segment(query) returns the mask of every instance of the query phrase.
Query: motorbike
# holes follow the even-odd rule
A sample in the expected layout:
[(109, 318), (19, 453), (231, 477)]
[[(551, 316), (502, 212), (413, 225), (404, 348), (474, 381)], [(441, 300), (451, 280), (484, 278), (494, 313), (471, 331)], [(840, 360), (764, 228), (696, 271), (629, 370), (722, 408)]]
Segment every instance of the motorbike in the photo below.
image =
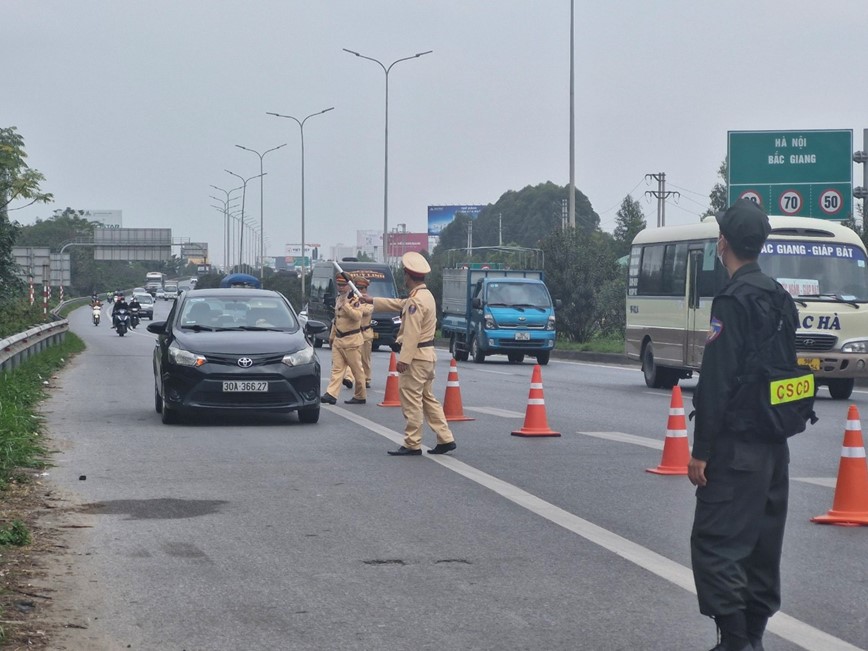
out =
[(100, 307), (96, 305), (92, 307), (92, 318), (94, 326), (98, 326), (100, 321), (101, 315), (101, 311)]
[(115, 328), (119, 336), (123, 337), (130, 328), (130, 315), (128, 309), (123, 309), (118, 310), (114, 317), (115, 323)]
[(132, 307), (134, 308), (130, 308), (130, 325), (134, 330), (138, 326), (140, 321), (139, 312), (139, 308)]

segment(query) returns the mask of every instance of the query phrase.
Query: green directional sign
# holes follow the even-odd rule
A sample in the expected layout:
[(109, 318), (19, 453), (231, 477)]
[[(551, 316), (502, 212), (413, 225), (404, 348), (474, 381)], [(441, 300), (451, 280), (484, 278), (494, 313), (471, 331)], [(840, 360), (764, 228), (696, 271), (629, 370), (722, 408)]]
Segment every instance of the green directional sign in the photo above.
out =
[(812, 217), (843, 221), (852, 215), (852, 171), (853, 139), (852, 130), (807, 130), (803, 131), (728, 131), (728, 204), (740, 198), (745, 198), (758, 202), (769, 214)]

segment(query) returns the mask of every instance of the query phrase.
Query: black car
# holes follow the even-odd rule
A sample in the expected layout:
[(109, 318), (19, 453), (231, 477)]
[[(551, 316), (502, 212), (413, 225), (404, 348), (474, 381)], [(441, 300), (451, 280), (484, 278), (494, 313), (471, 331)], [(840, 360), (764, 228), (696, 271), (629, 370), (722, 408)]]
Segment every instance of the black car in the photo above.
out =
[(309, 321), (302, 327), (291, 305), (281, 294), (268, 290), (244, 289), (208, 289), (180, 294), (166, 321), (149, 324), (147, 330), (159, 335), (154, 355), (155, 408), (164, 423), (176, 422), (181, 415), (207, 411), (256, 412), (297, 412), (301, 423), (314, 423), (318, 421), (320, 410), (320, 364), (310, 340), (328, 327), (320, 321)]

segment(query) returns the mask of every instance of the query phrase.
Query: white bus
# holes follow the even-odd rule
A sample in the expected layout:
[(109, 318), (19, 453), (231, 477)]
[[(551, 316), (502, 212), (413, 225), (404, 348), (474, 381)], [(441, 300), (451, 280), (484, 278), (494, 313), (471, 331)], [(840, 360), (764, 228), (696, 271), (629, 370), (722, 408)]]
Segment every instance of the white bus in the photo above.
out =
[[(814, 370), (817, 385), (826, 385), (833, 399), (848, 399), (858, 377), (868, 377), (868, 272), (865, 247), (856, 233), (837, 223), (817, 219), (794, 217), (770, 217), (772, 230), (758, 261), (763, 271), (777, 279), (792, 294), (798, 308), (800, 324), (796, 342), (799, 364)], [(719, 228), (713, 216), (691, 225), (644, 229), (634, 239), (630, 255), (626, 308), (626, 355), (641, 362), (647, 386), (670, 388), (700, 368), (709, 323), (712, 299), (729, 278), (717, 259), (716, 250)]]

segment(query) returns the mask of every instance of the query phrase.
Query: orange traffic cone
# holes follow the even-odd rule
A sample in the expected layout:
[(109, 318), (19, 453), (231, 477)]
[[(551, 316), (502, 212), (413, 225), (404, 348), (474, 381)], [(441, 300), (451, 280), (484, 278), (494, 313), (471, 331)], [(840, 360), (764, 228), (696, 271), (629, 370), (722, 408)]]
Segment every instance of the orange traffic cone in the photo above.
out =
[(845, 526), (868, 525), (868, 469), (858, 410), (854, 404), (849, 407), (832, 509), (825, 515), (811, 518), (812, 522)]
[(384, 407), (400, 407), (399, 384), (399, 374), (397, 370), (397, 361), (395, 353), (391, 353), (388, 375), (386, 385), (384, 400), (377, 405)]
[(528, 399), (524, 424), (521, 429), (511, 432), (512, 435), (525, 437), (538, 436), (560, 436), (561, 434), (550, 429), (547, 420), (541, 374), (541, 366), (538, 364), (534, 366)]
[(447, 421), (470, 421), (475, 419), (464, 415), (458, 376), (456, 360), (452, 359), (450, 365), (450, 371), (447, 380), (447, 386), (443, 404), (444, 413)]
[(646, 472), (664, 475), (688, 475), (687, 469), (690, 458), (690, 454), (687, 436), (687, 430), (681, 390), (677, 384), (673, 389), (670, 406), (666, 434), (661, 462), (658, 467), (646, 469)]

